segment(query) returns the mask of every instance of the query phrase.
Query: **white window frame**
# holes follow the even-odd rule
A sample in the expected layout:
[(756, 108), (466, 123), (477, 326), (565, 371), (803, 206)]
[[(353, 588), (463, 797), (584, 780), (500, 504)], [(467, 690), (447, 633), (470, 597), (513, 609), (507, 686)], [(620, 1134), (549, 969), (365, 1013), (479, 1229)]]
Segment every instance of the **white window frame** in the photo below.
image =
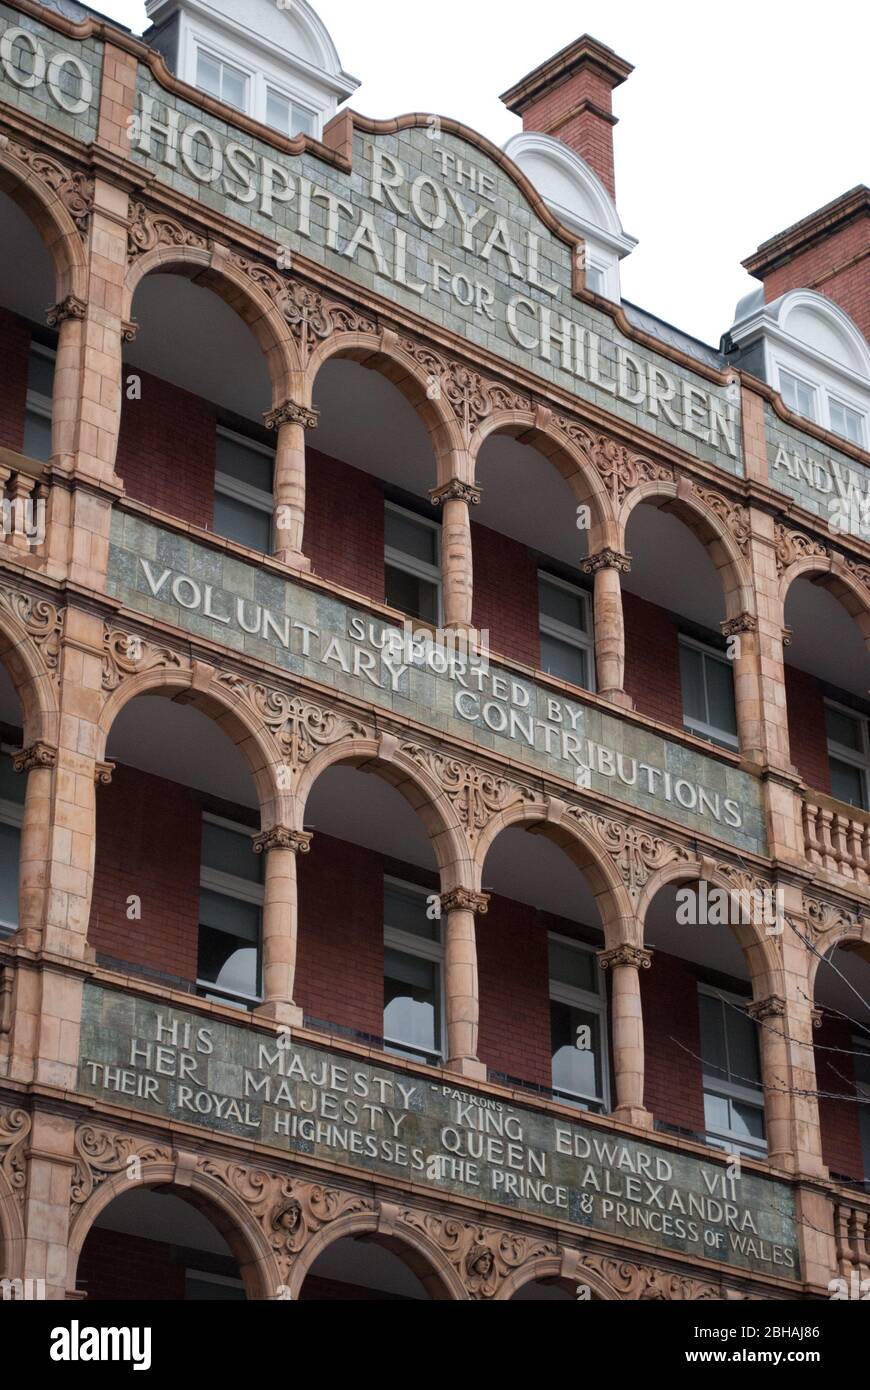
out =
[[(444, 937), (442, 919), (438, 918), (439, 933), (437, 940), (429, 940), (383, 924), (384, 946), (434, 963), (438, 966), (439, 1036), (441, 1045), (438, 1051), (415, 1047), (411, 1044), (400, 1040), (383, 1037), (385, 1051), (407, 1058), (424, 1055), (436, 1066), (445, 1061), (446, 1037), (446, 1017), (444, 979)], [(390, 885), (419, 896), (425, 904), (434, 892), (413, 882), (391, 875), (384, 875), (383, 882), (385, 888)]]
[[(196, 983), (197, 989), (218, 997), (221, 1001), (229, 1003), (234, 1000), (257, 1005), (262, 1002), (262, 912), (265, 900), (265, 887), (263, 883), (259, 883), (217, 870), (200, 862), (200, 889), (206, 889), (226, 897), (258, 906), (260, 910), (260, 939), (258, 945), (260, 984), (259, 994), (253, 995), (224, 992), (212, 982), (203, 981), (197, 976)], [(203, 812), (201, 820), (253, 839), (257, 833), (248, 826), (209, 812)]]
[[(268, 514), (271, 519), (269, 538), (270, 550), (274, 542), (274, 495), (244, 482), (220, 471), (216, 465), (214, 479), (214, 489), (216, 493)], [(276, 455), (275, 451), (255, 440), (223, 426), (217, 426), (217, 435), (232, 441), (251, 451), (270, 458), (274, 468)]]
[[(860, 448), (866, 448), (867, 430), (867, 413), (859, 409), (856, 405), (845, 399), (839, 393), (829, 393), (827, 398), (829, 417), (829, 427), (831, 431), (847, 441), (857, 444)], [(834, 404), (857, 417), (859, 439), (851, 441), (849, 436), (842, 433), (834, 425), (831, 417)]]
[[(385, 501), (385, 511), (389, 511), (404, 517), (414, 523), (432, 530), (436, 537), (436, 563), (430, 564), (393, 548), (385, 543), (384, 550), (384, 561), (386, 565), (417, 578), (433, 584), (436, 588), (437, 627), (443, 624), (443, 602), (441, 560), (442, 528), (440, 523), (433, 521), (395, 503)], [(413, 621), (425, 623), (424, 619), (414, 618)]]
[[(0, 798), (0, 822), (21, 831), (23, 824), (24, 808), (23, 804), (10, 801)], [(20, 925), (20, 921), (13, 924), (0, 920), (0, 940), (7, 939), (14, 934)], [(12, 757), (22, 749), (3, 742), (0, 746), (0, 755)]]
[[(36, 415), (47, 420), (50, 427), (53, 419), (53, 399), (28, 388), (26, 396), (26, 415)], [(56, 351), (39, 343), (31, 342), (29, 350), (29, 356), (34, 355), (40, 356), (56, 365)]]
[[(789, 409), (807, 419), (818, 422), (819, 418), (819, 388), (812, 382), (807, 380), (790, 368), (778, 363), (777, 367), (778, 377), (778, 390), (784, 402)], [(786, 399), (784, 378), (788, 377), (809, 392), (812, 400), (812, 413), (808, 414), (789, 404)]]
[[(240, 60), (237, 54), (224, 50), (208, 36), (204, 36), (194, 33), (193, 38), (194, 52), (193, 75), (193, 84), (201, 91), (235, 110), (239, 110), (244, 114), (251, 115), (253, 110), (253, 100), (257, 75), (255, 70)], [(241, 107), (237, 107), (220, 96), (216, 97), (198, 84), (198, 73), (200, 54), (203, 54), (222, 65), (233, 69), (245, 78), (245, 104)]]
[[(551, 1073), (551, 1087), (555, 1096), (567, 1104), (575, 1104), (584, 1108), (600, 1108), (600, 1113), (609, 1113), (611, 1107), (607, 996), (604, 988), (603, 973), (599, 968), (593, 975), (598, 984), (598, 992), (592, 993), (553, 979), (549, 974), (548, 964), (548, 1003), (555, 1002), (581, 1009), (598, 1017), (601, 1052), (601, 1065), (602, 1095), (598, 1097), (585, 1096), (552, 1087), (553, 1078)], [(548, 932), (548, 940), (590, 956), (594, 967), (598, 967), (596, 948), (555, 932)]]
[[(538, 581), (539, 632), (585, 652), (588, 680), (588, 685), (580, 688), (594, 692), (596, 688), (593, 600), (587, 590), (539, 568)], [(540, 603), (540, 585), (542, 581), (568, 592), (581, 600), (587, 621), (587, 632), (582, 631), (542, 613)]]
[[(702, 1056), (702, 1085), (705, 1098), (708, 1093), (748, 1105), (761, 1111), (766, 1137), (757, 1145), (735, 1132), (720, 1133), (706, 1130), (706, 1115), (705, 1120), (705, 1142), (711, 1147), (762, 1159), (766, 1157), (768, 1150), (766, 1105), (762, 1083), (757, 1088), (709, 1074), (705, 1068), (705, 1060)], [(699, 983), (698, 993), (715, 999), (720, 1005), (724, 1014), (729, 1005), (734, 1005), (744, 1012), (750, 1000), (739, 995)], [(726, 1057), (728, 1061), (728, 1039), (726, 1022), (725, 1033)], [(761, 1057), (761, 1049), (759, 1041), (759, 1064)]]
[(287, 134), (288, 138), (293, 138), (292, 125), (292, 116), (294, 108), (305, 112), (312, 119), (312, 130), (308, 133), (314, 138), (319, 138), (319, 113), (313, 108), (303, 101), (290, 89), (283, 86), (267, 75), (264, 79), (264, 123), (269, 125), (269, 129), (278, 129), (268, 122), (266, 115), (268, 108), (268, 100), (270, 92), (288, 102), (291, 109), (290, 132), (279, 132)]
[[(688, 718), (685, 713), (685, 706), (683, 701), (683, 724), (685, 729), (696, 736), (723, 745), (733, 751), (739, 751), (739, 729), (732, 733), (701, 721)], [(730, 670), (733, 684), (733, 664), (724, 653), (709, 645), (687, 635), (680, 633), (678, 637), (679, 644), (699, 651), (703, 656), (718, 660), (720, 664), (726, 665)], [(705, 703), (709, 706), (705, 669), (702, 665), (704, 680)], [(735, 694), (735, 724), (736, 722), (736, 692)]]
[(832, 699), (825, 699), (824, 704), (855, 721), (859, 727), (862, 749), (858, 751), (837, 743), (826, 734), (826, 744), (828, 756), (854, 767), (862, 773), (863, 798), (863, 806), (855, 809), (870, 810), (870, 721), (866, 716), (855, 710)]

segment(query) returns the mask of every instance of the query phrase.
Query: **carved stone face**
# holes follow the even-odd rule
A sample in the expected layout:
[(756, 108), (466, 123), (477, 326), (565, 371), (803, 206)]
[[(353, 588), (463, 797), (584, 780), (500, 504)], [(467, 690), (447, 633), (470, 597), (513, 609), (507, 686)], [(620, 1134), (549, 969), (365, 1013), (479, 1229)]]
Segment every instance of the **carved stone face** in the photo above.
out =
[(298, 1230), (301, 1222), (302, 1213), (300, 1204), (294, 1200), (288, 1203), (277, 1213), (273, 1223), (274, 1227), (291, 1236)]
[(492, 1272), (494, 1267), (494, 1258), (490, 1250), (482, 1245), (473, 1248), (469, 1255), (468, 1267), (471, 1274), (485, 1280)]

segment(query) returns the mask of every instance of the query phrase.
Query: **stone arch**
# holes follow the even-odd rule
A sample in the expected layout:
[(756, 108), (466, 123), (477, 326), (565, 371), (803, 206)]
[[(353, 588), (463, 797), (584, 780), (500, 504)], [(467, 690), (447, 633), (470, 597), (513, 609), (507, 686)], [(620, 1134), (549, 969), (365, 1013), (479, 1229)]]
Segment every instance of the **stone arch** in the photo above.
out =
[[(737, 924), (730, 927), (746, 958), (753, 987), (753, 997), (757, 1001), (771, 995), (784, 995), (783, 963), (775, 935), (766, 935), (761, 925)], [(683, 860), (668, 864), (654, 872), (643, 889), (637, 905), (637, 916), (644, 940), (647, 913), (660, 890), (672, 883), (687, 884), (703, 880), (728, 892), (735, 890), (736, 886), (718, 867), (712, 867), (698, 860), (690, 861)]]
[[(104, 759), (108, 739), (114, 722), (123, 709), (138, 696), (148, 694), (162, 697), (192, 707), (210, 719), (231, 739), (247, 762), (257, 793), (263, 831), (289, 822), (287, 818), (290, 813), (288, 793), (283, 789), (279, 771), (284, 766), (281, 751), (265, 720), (265, 708), (259, 718), (255, 704), (250, 703), (235, 689), (214, 679), (217, 673), (210, 668), (201, 670), (196, 662), (192, 667), (155, 666), (125, 677), (106, 700), (100, 716), (95, 756), (98, 762)], [(271, 693), (255, 686), (252, 698), (261, 690), (264, 702), (268, 702)]]
[(513, 408), (493, 411), (474, 431), (469, 447), (472, 472), (469, 481), (474, 482), (480, 452), (487, 440), (497, 434), (504, 434), (542, 454), (570, 487), (578, 504), (590, 506), (592, 522), (588, 537), (589, 554), (593, 554), (606, 547), (616, 548), (617, 535), (616, 522), (611, 501), (600, 474), (579, 443), (557, 428), (548, 410)]
[(480, 891), (487, 855), (498, 836), (507, 828), (525, 828), (548, 839), (565, 853), (587, 880), (595, 897), (607, 949), (612, 949), (621, 944), (642, 945), (637, 918), (626, 886), (612, 858), (559, 803), (517, 802), (490, 819), (481, 835), (474, 854), (475, 891)]
[(298, 352), (291, 330), (270, 292), (280, 290), (282, 282), (276, 272), (274, 289), (268, 282), (272, 272), (264, 270), (264, 282), (259, 284), (255, 277), (258, 267), (252, 267), (254, 274), (250, 276), (236, 263), (224, 247), (167, 244), (154, 247), (132, 261), (125, 280), (122, 319), (131, 321), (136, 290), (145, 278), (152, 273), (175, 274), (191, 280), (215, 293), (239, 316), (251, 331), (263, 353), (272, 385), (272, 404), (274, 410), (288, 400), (301, 401), (304, 394), (304, 379)]
[[(849, 919), (845, 915), (824, 933), (815, 937), (813, 944), (816, 948), (817, 953), (809, 953), (808, 970), (808, 983), (810, 999), (814, 1001), (818, 972), (823, 960), (831, 956), (832, 952), (846, 943), (855, 942), (867, 947), (867, 959), (870, 960), (870, 918)], [(811, 927), (807, 934), (812, 935)]]
[(230, 1247), (237, 1261), (248, 1298), (259, 1301), (275, 1298), (284, 1281), (272, 1247), (243, 1200), (217, 1179), (194, 1168), (186, 1168), (181, 1173), (179, 1163), (173, 1160), (143, 1162), (140, 1178), (132, 1180), (125, 1170), (113, 1175), (97, 1188), (72, 1221), (67, 1250), (67, 1294), (74, 1294), (79, 1260), (87, 1237), (98, 1218), (115, 1198), (139, 1188), (169, 1188), (173, 1194), (190, 1203), (213, 1223)]
[(85, 179), (83, 175), (71, 174), (47, 155), (34, 155), (30, 164), (15, 151), (30, 154), (11, 142), (0, 144), (0, 189), (16, 203), (30, 220), (49, 254), (55, 271), (55, 303), (60, 303), (71, 295), (83, 302), (87, 302), (88, 266), (83, 239), (70, 208), (86, 212)]
[[(40, 741), (56, 746), (59, 730), (59, 713), (56, 684), (48, 656), (60, 631), (61, 615), (49, 600), (32, 598), (23, 592), (0, 588), (0, 662), (6, 669), (15, 688), (22, 710), (24, 747)], [(43, 637), (45, 650), (35, 638)]]
[(619, 550), (625, 552), (628, 523), (636, 508), (642, 504), (652, 505), (678, 517), (704, 546), (719, 577), (723, 592), (726, 617), (731, 620), (745, 613), (755, 614), (755, 597), (749, 563), (741, 550), (738, 540), (725, 519), (733, 507), (729, 500), (714, 493), (715, 503), (683, 481), (654, 480), (641, 484), (626, 496), (618, 517)]
[(548, 1282), (556, 1284), (574, 1294), (579, 1285), (588, 1285), (595, 1299), (603, 1301), (621, 1301), (619, 1293), (603, 1276), (593, 1269), (578, 1263), (573, 1278), (565, 1274), (565, 1258), (560, 1254), (543, 1256), (528, 1262), (510, 1274), (503, 1283), (495, 1296), (497, 1301), (509, 1301), (525, 1286), (534, 1282)]
[(288, 1286), (291, 1300), (297, 1300), (305, 1280), (320, 1254), (339, 1239), (366, 1236), (400, 1257), (418, 1278), (434, 1301), (467, 1301), (468, 1295), (456, 1270), (439, 1247), (417, 1228), (403, 1223), (398, 1229), (390, 1222), (386, 1223), (390, 1230), (385, 1230), (379, 1211), (348, 1213), (316, 1233), (305, 1245), (293, 1265)]
[(434, 458), (433, 488), (457, 478), (464, 482), (472, 482), (468, 457), (460, 425), (443, 389), (433, 393), (431, 386), (433, 378), (440, 380), (441, 363), (434, 356), (430, 368), (414, 358), (394, 332), (355, 331), (334, 333), (321, 342), (311, 356), (306, 369), (305, 404), (310, 405), (317, 376), (323, 366), (332, 359), (341, 358), (354, 361), (368, 369), (377, 371), (397, 389), (420, 417), (430, 437)]
[(379, 776), (401, 794), (421, 821), (430, 839), (441, 878), (442, 891), (446, 892), (455, 887), (469, 887), (473, 871), (472, 859), (463, 826), (449, 798), (434, 776), (399, 747), (387, 736), (381, 739), (359, 736), (339, 741), (321, 750), (304, 769), (294, 791), (294, 826), (302, 828), (307, 801), (318, 778), (331, 767), (342, 764)]
[(780, 582), (780, 599), (784, 616), (789, 593), (794, 583), (801, 579), (807, 579), (823, 588), (840, 603), (856, 624), (870, 650), (870, 591), (860, 580), (857, 574), (851, 570), (839, 559), (826, 555), (804, 555), (791, 563), (783, 573)]

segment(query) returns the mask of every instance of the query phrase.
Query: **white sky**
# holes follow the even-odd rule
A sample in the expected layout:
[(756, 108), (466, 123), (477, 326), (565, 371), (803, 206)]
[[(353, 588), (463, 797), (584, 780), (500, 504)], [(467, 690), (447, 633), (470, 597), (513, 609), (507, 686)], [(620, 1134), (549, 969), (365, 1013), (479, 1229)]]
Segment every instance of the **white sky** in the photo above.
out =
[[(640, 244), (622, 266), (624, 296), (714, 345), (731, 323), (737, 299), (755, 285), (739, 265), (762, 241), (859, 183), (870, 182), (870, 100), (866, 66), (870, 25), (870, 7), (861, 0), (728, 0), (727, 5), (704, 0), (583, 0), (501, 0), (497, 4), (456, 0), (312, 0), (334, 39), (344, 68), (363, 81), (350, 105), (369, 116), (390, 117), (412, 110), (458, 117), (500, 145), (522, 125), (498, 100), (498, 93), (585, 31), (634, 64), (636, 70), (614, 94), (617, 201), (624, 227)], [(143, 0), (89, 0), (96, 8), (141, 33), (146, 26)]]

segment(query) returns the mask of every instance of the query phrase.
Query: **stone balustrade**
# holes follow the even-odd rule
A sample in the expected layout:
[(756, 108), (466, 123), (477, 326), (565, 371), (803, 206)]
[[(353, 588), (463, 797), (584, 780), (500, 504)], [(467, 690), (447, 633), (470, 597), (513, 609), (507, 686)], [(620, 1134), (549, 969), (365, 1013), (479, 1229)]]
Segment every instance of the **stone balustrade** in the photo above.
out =
[(870, 1199), (840, 1197), (835, 1206), (835, 1233), (839, 1276), (848, 1282), (857, 1274), (858, 1282), (870, 1279)]
[(861, 810), (816, 793), (805, 796), (803, 811), (803, 824), (806, 853), (809, 863), (841, 875), (863, 885), (870, 885), (870, 815)]

